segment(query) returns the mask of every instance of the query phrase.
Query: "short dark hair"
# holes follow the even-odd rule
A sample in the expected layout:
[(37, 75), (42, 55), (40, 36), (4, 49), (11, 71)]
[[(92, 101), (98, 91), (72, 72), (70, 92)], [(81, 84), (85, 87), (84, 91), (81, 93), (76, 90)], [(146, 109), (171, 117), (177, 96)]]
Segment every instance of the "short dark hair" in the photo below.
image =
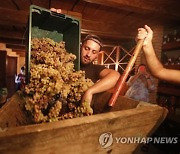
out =
[(21, 70), (24, 71), (25, 69), (24, 65), (23, 67), (22, 65)]
[(95, 42), (100, 45), (100, 51), (103, 46), (103, 44), (101, 38), (99, 36), (92, 34), (90, 34), (86, 36), (82, 42), (82, 46), (86, 41), (91, 40)]

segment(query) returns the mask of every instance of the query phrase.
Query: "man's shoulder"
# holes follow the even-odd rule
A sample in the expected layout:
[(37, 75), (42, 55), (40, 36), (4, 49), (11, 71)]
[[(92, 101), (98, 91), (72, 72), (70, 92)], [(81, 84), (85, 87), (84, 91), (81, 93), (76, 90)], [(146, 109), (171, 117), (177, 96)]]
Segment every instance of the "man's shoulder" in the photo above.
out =
[(91, 64), (85, 65), (81, 65), (81, 68), (101, 68), (105, 69), (107, 67), (103, 66), (104, 65), (89, 63)]
[(101, 68), (105, 68), (103, 69), (107, 68), (103, 65), (97, 64), (93, 64), (92, 63), (93, 67)]

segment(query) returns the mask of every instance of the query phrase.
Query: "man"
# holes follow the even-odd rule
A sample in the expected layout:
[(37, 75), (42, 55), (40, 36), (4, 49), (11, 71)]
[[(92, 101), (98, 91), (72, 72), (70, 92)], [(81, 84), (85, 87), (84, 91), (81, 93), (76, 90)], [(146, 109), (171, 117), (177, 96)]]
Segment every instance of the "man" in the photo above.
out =
[(167, 82), (172, 82), (180, 84), (180, 71), (178, 70), (168, 69), (164, 68), (160, 61), (158, 59), (156, 55), (152, 44), (153, 32), (149, 26), (145, 25), (144, 28), (139, 28), (138, 30), (137, 39), (143, 39), (145, 38), (143, 45), (143, 49), (147, 63), (148, 66), (153, 76), (162, 80), (169, 81)]
[(120, 74), (114, 70), (105, 68), (105, 67), (98, 65), (94, 65), (93, 62), (97, 57), (99, 52), (101, 51), (102, 43), (99, 37), (95, 35), (89, 35), (83, 40), (81, 48), (81, 70), (84, 70), (86, 74), (86, 77), (92, 79), (93, 83), (94, 82), (96, 83), (88, 89), (85, 93), (82, 99), (82, 103), (84, 101), (86, 101), (90, 103), (92, 100), (92, 96), (95, 94), (106, 91), (114, 87), (116, 83), (120, 76)]
[[(81, 101), (83, 102), (85, 101), (91, 104), (93, 95), (99, 93), (104, 92), (114, 87), (116, 83), (120, 76), (120, 74), (114, 70), (105, 68), (105, 67), (98, 65), (94, 65), (93, 62), (97, 57), (99, 52), (101, 51), (102, 46), (102, 42), (100, 38), (98, 36), (94, 35), (88, 35), (83, 41), (82, 43), (80, 56), (81, 60), (81, 70), (84, 70), (85, 72), (86, 78), (90, 78), (95, 84), (88, 89), (83, 96)], [(61, 9), (59, 9), (51, 8), (51, 11), (58, 12), (56, 13), (61, 13)]]

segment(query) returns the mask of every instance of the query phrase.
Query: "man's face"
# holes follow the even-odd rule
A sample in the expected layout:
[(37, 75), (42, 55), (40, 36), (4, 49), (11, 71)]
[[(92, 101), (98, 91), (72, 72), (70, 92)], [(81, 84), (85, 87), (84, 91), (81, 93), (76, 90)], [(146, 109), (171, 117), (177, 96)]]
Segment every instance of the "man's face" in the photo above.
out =
[(96, 59), (98, 54), (100, 50), (100, 45), (92, 40), (86, 40), (88, 41), (84, 42), (81, 48), (81, 63), (84, 64), (88, 64), (95, 60)]

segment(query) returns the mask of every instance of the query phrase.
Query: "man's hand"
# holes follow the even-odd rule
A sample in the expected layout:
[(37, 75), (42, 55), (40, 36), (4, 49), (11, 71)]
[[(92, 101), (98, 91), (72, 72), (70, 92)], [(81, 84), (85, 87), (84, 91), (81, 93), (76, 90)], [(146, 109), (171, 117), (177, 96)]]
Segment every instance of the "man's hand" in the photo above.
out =
[(61, 13), (63, 11), (60, 9), (51, 8), (50, 10), (57, 13)]
[(83, 96), (81, 102), (81, 103), (86, 102), (90, 103), (88, 104), (91, 105), (93, 94), (90, 88), (87, 90), (86, 91)]
[(82, 98), (81, 100), (81, 104), (85, 107), (86, 107), (87, 111), (86, 110), (87, 115), (92, 115), (93, 113), (93, 108), (92, 110), (91, 105), (93, 94), (90, 88), (85, 92), (85, 93)]
[(144, 46), (149, 45), (147, 44), (152, 43), (153, 33), (153, 32), (150, 27), (149, 28), (146, 24), (144, 27), (145, 28), (140, 28), (138, 29), (138, 33), (136, 37), (136, 40), (145, 39), (143, 45)]

